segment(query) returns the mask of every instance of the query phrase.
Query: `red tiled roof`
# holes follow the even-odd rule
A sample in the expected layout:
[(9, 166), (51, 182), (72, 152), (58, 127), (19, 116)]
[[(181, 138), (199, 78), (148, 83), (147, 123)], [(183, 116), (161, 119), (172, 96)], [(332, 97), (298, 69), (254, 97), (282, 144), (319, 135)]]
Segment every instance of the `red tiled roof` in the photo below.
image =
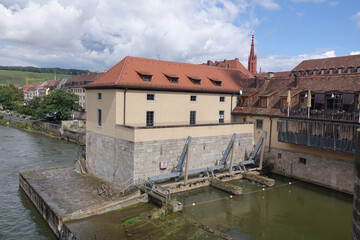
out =
[(316, 70), (324, 69), (328, 69), (335, 68), (333, 69), (341, 68), (356, 67), (360, 67), (360, 55), (350, 55), (348, 56), (336, 57), (328, 58), (305, 60), (295, 67), (292, 71)]
[(72, 85), (81, 86), (89, 83), (93, 81), (98, 78), (98, 77), (102, 75), (102, 73), (94, 72), (88, 72), (82, 75), (74, 76), (68, 79), (65, 85), (68, 87), (71, 87)]
[[(229, 92), (236, 93), (241, 89), (245, 89), (245, 85), (242, 83), (242, 79), (249, 78), (242, 71), (234, 69), (223, 68), (183, 63), (164, 61), (142, 58), (128, 56), (106, 72), (100, 77), (90, 84), (86, 85), (86, 88), (111, 87), (123, 87), (146, 88), (170, 90), (191, 91)], [(141, 73), (151, 74), (153, 79), (149, 82), (144, 81), (141, 77)], [(172, 83), (166, 76), (169, 72), (169, 75), (178, 77), (178, 83)], [(194, 78), (201, 79), (200, 85), (194, 84), (189, 78)], [(221, 81), (221, 86), (217, 86), (210, 80)]]
[(212, 66), (224, 68), (228, 68), (235, 69), (239, 70), (249, 77), (254, 77), (254, 75), (250, 72), (240, 63), (238, 58), (233, 59), (235, 60), (228, 60), (224, 59), (223, 61), (216, 61), (214, 62), (210, 60), (206, 63), (201, 64), (203, 65)]

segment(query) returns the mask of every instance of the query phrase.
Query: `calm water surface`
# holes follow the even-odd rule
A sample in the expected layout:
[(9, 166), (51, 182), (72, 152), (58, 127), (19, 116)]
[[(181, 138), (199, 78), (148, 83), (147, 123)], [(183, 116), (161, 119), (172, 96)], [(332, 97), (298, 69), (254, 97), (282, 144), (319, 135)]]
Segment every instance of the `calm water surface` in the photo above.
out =
[(55, 236), (22, 190), (19, 189), (19, 172), (31, 169), (35, 169), (51, 167), (73, 163), (77, 150), (77, 145), (35, 134), (32, 134), (9, 127), (0, 126), (0, 239), (12, 240), (15, 239), (56, 239)]
[[(213, 188), (205, 188), (178, 195), (178, 199), (185, 205), (185, 213), (193, 218), (227, 233), (237, 239), (252, 240), (334, 240), (351, 239), (352, 196), (302, 182), (294, 182), (289, 186), (289, 179), (275, 175), (270, 176), (276, 179), (276, 186), (272, 188), (263, 188), (254, 184), (247, 183), (243, 180), (232, 182), (244, 188), (244, 195), (230, 198), (228, 194)], [(195, 206), (191, 205), (195, 202)]]
[[(350, 239), (351, 231), (352, 196), (302, 182), (296, 182), (291, 185), (288, 184), (289, 179), (277, 176), (271, 176), (276, 178), (276, 188), (266, 188), (264, 192), (261, 187), (241, 181), (232, 182), (243, 186), (245, 195), (230, 199), (228, 194), (213, 188), (209, 187), (177, 195), (177, 197), (184, 205), (184, 212), (191, 217), (228, 234), (237, 239), (252, 240), (317, 240), (321, 239), (332, 240)], [(0, 239), (56, 239), (46, 223), (38, 213), (26, 196), (18, 187), (18, 173), (25, 170), (50, 167), (72, 163), (77, 151), (77, 145), (49, 138), (39, 135), (31, 134), (12, 128), (0, 126)], [(94, 221), (98, 218), (102, 221), (113, 221), (112, 217), (104, 219), (99, 215)], [(99, 226), (91, 225), (95, 232)]]

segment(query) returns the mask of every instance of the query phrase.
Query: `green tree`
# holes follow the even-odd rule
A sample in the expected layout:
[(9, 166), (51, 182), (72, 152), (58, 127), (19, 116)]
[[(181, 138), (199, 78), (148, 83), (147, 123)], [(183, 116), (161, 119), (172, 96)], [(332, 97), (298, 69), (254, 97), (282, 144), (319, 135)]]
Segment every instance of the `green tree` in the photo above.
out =
[(39, 116), (39, 108), (41, 103), (41, 99), (38, 97), (34, 97), (29, 101), (27, 105), (21, 106), (18, 110), (19, 113), (26, 115), (30, 115), (36, 118), (40, 117)]
[(21, 107), (23, 104), (24, 99), (23, 98), (23, 93), (21, 89), (19, 89), (12, 84), (9, 85), (1, 88), (0, 89), (0, 104), (3, 108), (4, 109), (13, 110)]
[(37, 113), (37, 117), (42, 119), (49, 118), (55, 118), (55, 116), (62, 120), (66, 119), (69, 117), (71, 110), (81, 110), (81, 106), (76, 102), (79, 100), (77, 95), (71, 92), (69, 92), (63, 89), (59, 89), (50, 93), (50, 94), (45, 96), (38, 109)]

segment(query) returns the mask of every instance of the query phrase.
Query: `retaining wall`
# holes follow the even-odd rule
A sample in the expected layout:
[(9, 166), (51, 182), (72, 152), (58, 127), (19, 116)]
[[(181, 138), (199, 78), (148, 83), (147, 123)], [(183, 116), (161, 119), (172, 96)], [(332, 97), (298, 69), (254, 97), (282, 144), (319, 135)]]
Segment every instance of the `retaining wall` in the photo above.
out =
[[(155, 176), (170, 173), (172, 169), (176, 166), (187, 138), (172, 139), (153, 141), (148, 141), (134, 142), (101, 134), (87, 130), (87, 166), (90, 171), (98, 174), (108, 180), (120, 183), (127, 180), (132, 177), (136, 182), (139, 178), (146, 179), (151, 176)], [(220, 160), (233, 135), (220, 135), (216, 136), (197, 137), (192, 139), (192, 143), (190, 149), (190, 155), (189, 170), (208, 167), (216, 165)], [(253, 133), (243, 133), (238, 135), (238, 138), (235, 143), (234, 162), (238, 162), (244, 160), (245, 154), (250, 154), (253, 146)], [(160, 162), (167, 162), (167, 169), (161, 170), (159, 166)]]
[(304, 152), (291, 151), (273, 147), (270, 154), (268, 151), (265, 156), (275, 168), (272, 171), (278, 174), (293, 177), (305, 181), (337, 190), (343, 192), (352, 194), (354, 191), (354, 165), (352, 161), (343, 160)]

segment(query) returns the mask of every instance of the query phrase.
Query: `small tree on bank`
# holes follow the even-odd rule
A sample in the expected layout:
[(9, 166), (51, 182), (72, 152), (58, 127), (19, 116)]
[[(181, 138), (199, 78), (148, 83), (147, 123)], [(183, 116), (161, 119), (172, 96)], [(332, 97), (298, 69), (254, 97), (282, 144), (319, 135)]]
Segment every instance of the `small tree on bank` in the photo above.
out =
[(63, 89), (59, 89), (50, 93), (49, 95), (46, 95), (38, 108), (36, 112), (37, 118), (45, 119), (51, 117), (57, 116), (61, 120), (69, 119), (68, 118), (72, 110), (81, 110), (81, 106), (77, 103), (78, 99), (78, 96), (71, 92), (69, 92)]
[(19, 108), (23, 103), (23, 93), (21, 89), (19, 89), (12, 84), (9, 85), (4, 87), (0, 87), (0, 106), (4, 107), (2, 108), (4, 109), (13, 110)]

